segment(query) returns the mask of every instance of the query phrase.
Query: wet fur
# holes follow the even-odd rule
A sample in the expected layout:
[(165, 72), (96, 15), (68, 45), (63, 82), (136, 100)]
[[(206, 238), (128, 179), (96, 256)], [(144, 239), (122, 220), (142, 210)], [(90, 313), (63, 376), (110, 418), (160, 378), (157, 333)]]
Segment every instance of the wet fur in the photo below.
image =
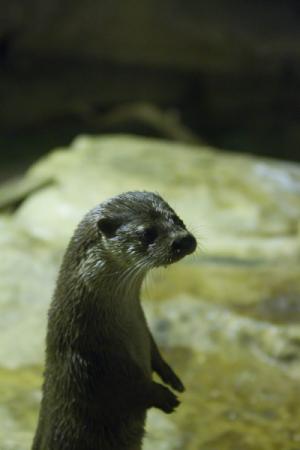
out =
[[(43, 392), (38, 425), (31, 450), (141, 450), (147, 408), (156, 407), (170, 414), (179, 403), (175, 395), (167, 387), (152, 381), (152, 372), (156, 371), (163, 381), (179, 391), (184, 389), (182, 383), (162, 357), (148, 328), (139, 299), (142, 281), (147, 271), (152, 267), (172, 262), (166, 248), (166, 236), (170, 234), (170, 230), (180, 234), (185, 227), (169, 206), (155, 193), (127, 193), (105, 202), (88, 213), (78, 227), (67, 248), (60, 271), (52, 303), (49, 312)], [(136, 236), (147, 223), (163, 223), (164, 237), (145, 249)]]

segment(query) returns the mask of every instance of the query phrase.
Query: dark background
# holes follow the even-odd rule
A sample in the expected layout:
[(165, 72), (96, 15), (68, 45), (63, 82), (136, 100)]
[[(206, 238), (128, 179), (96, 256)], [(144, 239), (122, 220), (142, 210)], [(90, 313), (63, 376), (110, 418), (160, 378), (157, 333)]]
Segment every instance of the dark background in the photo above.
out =
[(300, 2), (296, 0), (206, 1), (186, 0), (0, 0), (0, 143), (1, 159), (0, 179), (4, 179), (21, 171), (39, 155), (55, 146), (67, 144), (79, 133), (130, 132), (193, 142), (203, 142), (226, 149), (249, 152), (291, 160), (300, 160)]

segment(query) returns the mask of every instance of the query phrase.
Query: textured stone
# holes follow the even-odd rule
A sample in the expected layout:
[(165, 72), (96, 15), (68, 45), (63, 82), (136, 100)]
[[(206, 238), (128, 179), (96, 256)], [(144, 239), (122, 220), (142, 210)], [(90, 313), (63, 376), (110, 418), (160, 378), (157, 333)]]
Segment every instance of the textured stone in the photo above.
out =
[(0, 418), (5, 427), (5, 434), (0, 429), (0, 447), (4, 450), (25, 450), (29, 445), (36, 418), (42, 372), (46, 315), (62, 254), (76, 224), (88, 209), (104, 199), (122, 191), (141, 189), (159, 191), (198, 235), (200, 246), (198, 253), (169, 268), (154, 271), (146, 282), (143, 297), (149, 323), (164, 353), (184, 379), (187, 389), (178, 412), (168, 418), (158, 411), (150, 411), (145, 448), (196, 450), (200, 448), (227, 450), (234, 448), (271, 450), (296, 448), (298, 440), (299, 409), (295, 391), (300, 379), (300, 328), (299, 324), (300, 290), (299, 224), (300, 220), (300, 168), (296, 165), (221, 152), (208, 147), (191, 146), (163, 141), (122, 136), (82, 137), (77, 139), (70, 148), (56, 150), (35, 164), (17, 185), (0, 190), (0, 250), (1, 254), (0, 275)]

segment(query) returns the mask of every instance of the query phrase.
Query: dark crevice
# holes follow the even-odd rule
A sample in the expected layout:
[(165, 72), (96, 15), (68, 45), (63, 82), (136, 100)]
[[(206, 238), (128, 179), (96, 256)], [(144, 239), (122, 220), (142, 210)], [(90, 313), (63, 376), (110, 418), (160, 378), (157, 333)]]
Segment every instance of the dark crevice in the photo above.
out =
[(4, 34), (3, 34), (0, 39), (0, 66), (3, 66), (7, 64), (10, 60), (10, 58), (12, 51), (16, 38), (16, 33), (14, 32), (8, 32)]
[(11, 214), (15, 212), (24, 202), (29, 196), (38, 191), (48, 187), (54, 184), (56, 182), (52, 179), (44, 180), (37, 183), (30, 185), (23, 184), (22, 179), (19, 181), (12, 181), (3, 185), (0, 190), (0, 212), (6, 212)]

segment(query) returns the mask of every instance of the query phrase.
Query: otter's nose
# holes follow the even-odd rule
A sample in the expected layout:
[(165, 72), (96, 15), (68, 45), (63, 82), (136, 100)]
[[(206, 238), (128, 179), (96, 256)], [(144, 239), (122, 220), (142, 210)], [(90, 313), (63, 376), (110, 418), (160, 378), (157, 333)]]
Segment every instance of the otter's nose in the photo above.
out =
[(186, 255), (191, 253), (195, 250), (197, 245), (196, 240), (191, 234), (188, 234), (184, 236), (176, 239), (175, 239), (172, 244), (172, 248), (175, 253), (182, 255)]

